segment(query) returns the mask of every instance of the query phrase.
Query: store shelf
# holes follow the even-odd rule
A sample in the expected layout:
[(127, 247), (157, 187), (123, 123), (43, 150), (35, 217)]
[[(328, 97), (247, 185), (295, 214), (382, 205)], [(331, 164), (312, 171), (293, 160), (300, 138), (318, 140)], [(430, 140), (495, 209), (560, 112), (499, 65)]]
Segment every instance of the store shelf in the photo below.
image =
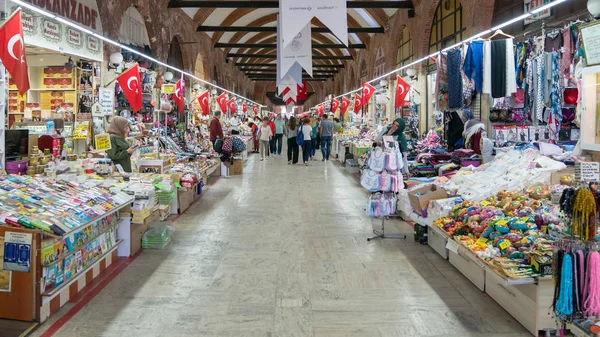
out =
[(568, 323), (567, 325), (567, 329), (576, 337), (592, 337), (595, 335), (588, 333), (581, 328), (577, 324), (573, 323)]
[(46, 297), (50, 297), (60, 292), (64, 288), (69, 286), (78, 280), (78, 276), (84, 274), (91, 269), (108, 255), (115, 251), (118, 247), (124, 240), (117, 240), (114, 246), (110, 249), (104, 254), (99, 257), (97, 261), (92, 264), (78, 273), (75, 274), (70, 281), (66, 282), (59, 286), (47, 292), (42, 293), (41, 295)]

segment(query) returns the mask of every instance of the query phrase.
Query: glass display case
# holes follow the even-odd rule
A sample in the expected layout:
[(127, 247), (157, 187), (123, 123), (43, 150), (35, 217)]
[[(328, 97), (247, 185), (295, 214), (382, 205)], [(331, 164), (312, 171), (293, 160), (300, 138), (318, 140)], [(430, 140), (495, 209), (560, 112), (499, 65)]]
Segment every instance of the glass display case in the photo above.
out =
[(581, 118), (581, 133), (580, 144), (582, 149), (596, 151), (600, 151), (600, 120), (599, 116), (600, 112), (600, 66), (591, 66), (593, 67), (588, 67), (583, 70), (583, 79), (582, 94), (583, 98), (580, 104), (584, 104), (584, 107)]

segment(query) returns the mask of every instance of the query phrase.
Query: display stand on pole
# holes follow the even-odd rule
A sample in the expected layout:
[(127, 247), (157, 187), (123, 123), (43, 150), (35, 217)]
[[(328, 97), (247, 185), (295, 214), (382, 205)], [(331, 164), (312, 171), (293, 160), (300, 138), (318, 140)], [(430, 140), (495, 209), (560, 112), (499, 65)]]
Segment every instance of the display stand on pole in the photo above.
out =
[[(381, 229), (380, 231), (376, 230), (373, 230), (373, 234), (374, 232), (375, 236), (366, 239), (368, 240), (366, 241), (370, 241), (374, 239), (380, 239), (378, 238), (389, 239), (406, 239), (407, 237), (406, 235), (398, 234), (386, 234), (385, 231), (385, 221), (387, 217), (389, 219), (390, 215), (386, 217), (382, 217), (381, 220)], [(396, 217), (400, 217), (398, 216), (393, 216)]]

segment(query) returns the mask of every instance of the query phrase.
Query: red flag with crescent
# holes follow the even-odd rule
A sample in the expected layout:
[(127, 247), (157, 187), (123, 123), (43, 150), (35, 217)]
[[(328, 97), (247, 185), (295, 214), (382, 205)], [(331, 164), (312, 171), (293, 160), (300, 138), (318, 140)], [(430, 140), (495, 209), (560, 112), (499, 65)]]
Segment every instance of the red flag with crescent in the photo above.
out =
[(366, 82), (365, 81), (363, 85), (362, 96), (362, 104), (367, 105), (370, 100), (375, 90), (375, 87), (374, 87), (370, 84)]
[(336, 99), (334, 98), (331, 103), (331, 112), (334, 113), (336, 112), (340, 104), (340, 102)]
[(400, 76), (397, 76), (396, 86), (395, 99), (395, 108), (401, 108), (404, 104), (406, 96), (409, 93), (411, 86), (404, 81)]
[(243, 102), (242, 106), (242, 110), (245, 114), (247, 111), (247, 103), (245, 102)]
[(362, 102), (362, 97), (358, 94), (356, 94), (356, 96), (354, 104), (354, 113), (358, 113), (359, 112), (361, 108), (363, 103)]
[(117, 81), (119, 84), (133, 111), (136, 112), (140, 110), (143, 106), (141, 84), (139, 72), (139, 68), (138, 64), (137, 64), (121, 74), (117, 79)]
[(302, 84), (297, 84), (298, 93), (297, 94), (297, 100), (299, 101), (303, 101), (307, 99), (306, 85), (306, 81), (302, 81)]
[(30, 87), (23, 35), (22, 24), (22, 12), (19, 8), (5, 23), (0, 30), (0, 58), (11, 76), (12, 80), (16, 85), (20, 94), (26, 93)]
[(342, 97), (341, 108), (341, 113), (342, 115), (346, 113), (348, 108), (350, 104), (350, 99), (349, 101), (346, 97)]
[(227, 112), (227, 107), (226, 94), (224, 91), (222, 94), (217, 97), (217, 102), (222, 112), (225, 113)]
[(182, 78), (176, 82), (176, 87), (175, 92), (173, 95), (173, 99), (177, 106), (178, 110), (178, 112), (182, 112), (184, 110), (185, 104), (184, 92), (185, 88), (185, 83), (182, 74)]
[(237, 105), (235, 99), (236, 98), (231, 98), (228, 103), (229, 108), (230, 112), (235, 113), (237, 112)]
[(259, 114), (258, 113), (258, 106), (253, 106), (253, 108), (252, 108), (255, 115)]
[(209, 115), (210, 112), (209, 107), (209, 92), (208, 90), (198, 97), (198, 99), (199, 103), (202, 110), (202, 114), (205, 116)]

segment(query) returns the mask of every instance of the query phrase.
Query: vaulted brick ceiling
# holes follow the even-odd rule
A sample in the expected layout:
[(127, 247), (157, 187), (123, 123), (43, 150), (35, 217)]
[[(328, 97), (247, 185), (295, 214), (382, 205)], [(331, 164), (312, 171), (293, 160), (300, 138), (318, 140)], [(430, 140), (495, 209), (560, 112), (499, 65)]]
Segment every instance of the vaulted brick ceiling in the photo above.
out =
[[(277, 1), (270, 3), (263, 7), (257, 3), (267, 3), (259, 0), (256, 4), (251, 4), (252, 1), (241, 1), (225, 0), (221, 1), (195, 0), (170, 0), (169, 7), (178, 7), (191, 17), (199, 27), (199, 34), (206, 34), (211, 38), (215, 48), (222, 48), (228, 56), (229, 61), (240, 67), (244, 65), (255, 65), (253, 70), (248, 70), (248, 76), (254, 76), (260, 74), (264, 79), (269, 80), (269, 76), (276, 70), (272, 67), (261, 69), (259, 65), (267, 64), (272, 65), (276, 64), (276, 59), (263, 57), (267, 55), (274, 56), (277, 50), (273, 46), (276, 42), (276, 33), (271, 31), (222, 31), (213, 27), (240, 27), (276, 27), (278, 8), (266, 8), (276, 7)], [(331, 33), (325, 32), (312, 32), (313, 48), (313, 55), (328, 59), (313, 60), (313, 64), (343, 67), (346, 61), (344, 58), (355, 58), (357, 48), (368, 48), (371, 39), (375, 31), (381, 34), (387, 25), (390, 18), (398, 10), (413, 10), (412, 0), (387, 0), (383, 1), (358, 1), (355, 6), (348, 5), (348, 28), (368, 28), (366, 32), (349, 33), (349, 40), (350, 48), (340, 47), (341, 42)], [(317, 75), (323, 77), (332, 76), (335, 69), (330, 68), (327, 72)], [(326, 27), (317, 19), (313, 19), (312, 23), (313, 27)], [(405, 7), (400, 9), (391, 7)]]

